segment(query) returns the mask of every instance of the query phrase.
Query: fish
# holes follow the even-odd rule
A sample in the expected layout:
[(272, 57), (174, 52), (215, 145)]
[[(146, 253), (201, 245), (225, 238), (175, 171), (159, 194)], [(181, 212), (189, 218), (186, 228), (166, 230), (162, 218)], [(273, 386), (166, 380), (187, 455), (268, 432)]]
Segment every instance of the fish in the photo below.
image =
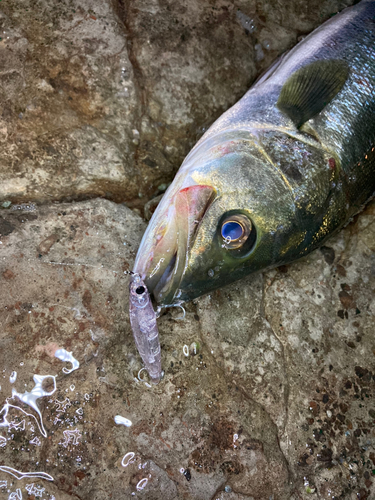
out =
[(133, 271), (138, 273), (158, 307), (177, 305), (194, 299), (251, 274), (287, 264), (310, 253), (351, 220), (375, 193), (375, 1), (363, 0), (324, 23), (283, 56), (279, 58), (236, 104), (223, 114), (206, 132), (187, 156), (151, 218), (138, 250)]

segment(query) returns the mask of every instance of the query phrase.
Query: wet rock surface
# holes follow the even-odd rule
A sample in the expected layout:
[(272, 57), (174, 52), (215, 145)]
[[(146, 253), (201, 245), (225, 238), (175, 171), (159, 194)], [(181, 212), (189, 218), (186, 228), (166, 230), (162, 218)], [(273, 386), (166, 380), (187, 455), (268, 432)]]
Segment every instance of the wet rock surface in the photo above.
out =
[(206, 128), (224, 111), (244, 94), (253, 80), (280, 54), (295, 44), (297, 39), (352, 2), (347, 0), (309, 2), (307, 6), (290, 1), (275, 6), (273, 2), (192, 1), (186, 3), (150, 0), (103, 0), (26, 1), (2, 0), (0, 14), (0, 143), (2, 152), (0, 162), (0, 200), (46, 203), (55, 200), (78, 200), (98, 196), (140, 207), (152, 197), (165, 190), (186, 154)]
[[(0, 436), (1, 458), (0, 475), (0, 494), (6, 499), (11, 493), (43, 490), (42, 498), (129, 498), (206, 499), (373, 498), (375, 391), (374, 379), (374, 250), (375, 204), (370, 205), (358, 218), (321, 250), (292, 265), (246, 279), (187, 305), (186, 319), (179, 321), (180, 312), (173, 310), (164, 313), (159, 321), (165, 377), (158, 386), (150, 386), (133, 342), (127, 311), (128, 277), (122, 273), (130, 268), (146, 223), (129, 209), (103, 199), (73, 204), (58, 204), (41, 207), (26, 205), (1, 210), (1, 252), (0, 271), (3, 279), (0, 298), (2, 401)], [(10, 474), (43, 472), (42, 477), (15, 478)], [(37, 392), (36, 408), (30, 404), (30, 395)], [(115, 424), (115, 415), (123, 416), (125, 425)], [(58, 356), (59, 349), (74, 357)], [(67, 360), (78, 360), (78, 368)]]
[[(164, 378), (158, 386), (151, 386), (135, 348), (128, 318), (128, 277), (146, 222), (132, 209), (105, 199), (77, 200), (100, 196), (138, 208), (165, 189), (186, 153), (207, 126), (242, 95), (256, 75), (304, 35), (351, 1), (282, 2), (222, 2), (114, 1), (16, 2), (1, 0), (0, 81), (0, 200), (11, 200), (0, 209), (0, 499), (102, 500), (123, 498), (221, 500), (371, 499), (375, 497), (375, 357), (374, 325), (375, 315), (375, 203), (370, 204), (351, 224), (320, 249), (299, 262), (242, 281), (188, 304), (184, 321), (179, 310), (165, 311), (159, 320)], [(75, 201), (71, 203), (52, 203), (62, 199)]]

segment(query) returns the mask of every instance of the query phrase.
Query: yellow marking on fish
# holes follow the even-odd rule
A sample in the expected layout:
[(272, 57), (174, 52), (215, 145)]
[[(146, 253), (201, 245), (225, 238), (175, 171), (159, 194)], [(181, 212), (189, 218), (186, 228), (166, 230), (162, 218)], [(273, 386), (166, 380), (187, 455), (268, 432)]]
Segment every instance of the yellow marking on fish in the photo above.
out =
[(280, 252), (281, 255), (285, 255), (291, 248), (295, 248), (299, 246), (304, 240), (306, 236), (307, 232), (308, 231), (302, 231), (302, 232), (294, 234), (290, 237), (287, 243)]

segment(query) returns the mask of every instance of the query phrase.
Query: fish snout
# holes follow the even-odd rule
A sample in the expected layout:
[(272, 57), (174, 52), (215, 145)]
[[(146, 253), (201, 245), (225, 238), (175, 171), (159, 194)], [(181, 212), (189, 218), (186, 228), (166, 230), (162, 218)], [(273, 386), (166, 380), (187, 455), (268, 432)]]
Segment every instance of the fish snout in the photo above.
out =
[(169, 203), (163, 199), (160, 205), (156, 210), (139, 248), (136, 260), (134, 271), (142, 276), (148, 289), (153, 295), (157, 303), (161, 305), (171, 305), (178, 302), (179, 292), (179, 286), (188, 262), (189, 250), (193, 244), (200, 224), (208, 208), (214, 199), (216, 192), (211, 186), (203, 185), (193, 185), (181, 189), (172, 196)]

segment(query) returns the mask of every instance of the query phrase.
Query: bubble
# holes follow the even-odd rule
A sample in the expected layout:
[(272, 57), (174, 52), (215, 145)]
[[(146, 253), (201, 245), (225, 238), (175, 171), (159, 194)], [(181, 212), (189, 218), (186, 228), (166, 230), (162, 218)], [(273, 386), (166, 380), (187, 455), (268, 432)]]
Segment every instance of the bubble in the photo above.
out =
[(208, 276), (212, 278), (214, 275), (215, 274), (213, 269), (209, 269), (207, 275), (208, 273)]
[(9, 379), (11, 384), (12, 384), (16, 381), (17, 377), (17, 372), (15, 371), (14, 370), (11, 374)]
[(186, 357), (190, 356), (189, 355), (189, 347), (185, 344), (183, 347), (183, 352)]

